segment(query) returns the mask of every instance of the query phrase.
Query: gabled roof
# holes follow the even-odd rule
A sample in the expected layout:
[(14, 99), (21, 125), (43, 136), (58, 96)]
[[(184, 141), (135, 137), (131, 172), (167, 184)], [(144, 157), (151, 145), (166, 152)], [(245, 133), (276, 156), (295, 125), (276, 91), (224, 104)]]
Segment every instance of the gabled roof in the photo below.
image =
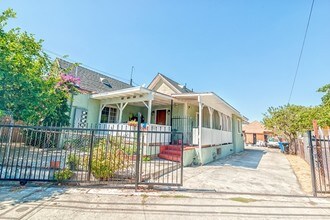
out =
[[(81, 66), (77, 66), (77, 67), (72, 68), (69, 73), (70, 74), (80, 78), (80, 83), (79, 85), (80, 89), (88, 91), (92, 93), (98, 93), (114, 91), (132, 87), (128, 84), (100, 73), (94, 71)], [(57, 58), (60, 68), (66, 69), (69, 68), (75, 64), (72, 63), (59, 58)]]
[(150, 89), (154, 89), (151, 87), (153, 87), (158, 83), (160, 79), (162, 79), (170, 85), (176, 92), (180, 94), (183, 93), (193, 93), (193, 91), (189, 89), (175, 81), (160, 73), (159, 72), (149, 85), (148, 88)]
[(243, 131), (246, 133), (252, 133), (261, 134), (265, 132), (273, 132), (270, 130), (266, 129), (264, 125), (261, 123), (257, 121), (254, 121), (248, 124), (243, 126)]

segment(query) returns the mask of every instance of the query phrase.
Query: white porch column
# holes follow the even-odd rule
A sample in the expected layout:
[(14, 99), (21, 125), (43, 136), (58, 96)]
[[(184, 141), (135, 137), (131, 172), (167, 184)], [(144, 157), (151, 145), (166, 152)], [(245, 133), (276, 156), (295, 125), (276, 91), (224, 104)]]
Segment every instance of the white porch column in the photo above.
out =
[(202, 164), (202, 123), (203, 105), (201, 101), (201, 96), (198, 96), (199, 112), (199, 118), (198, 135), (199, 151), (200, 157), (200, 161)]
[(104, 104), (100, 104), (100, 109), (98, 119), (98, 123), (101, 123), (101, 118), (102, 112), (104, 108), (106, 105)]
[(210, 107), (208, 107), (209, 112), (210, 116), (209, 122), (210, 120), (210, 128), (213, 129), (213, 115), (214, 109)]
[[(208, 107), (209, 112), (210, 116), (209, 118), (210, 122), (210, 128), (213, 129), (213, 115), (214, 109), (210, 107)], [(212, 131), (211, 136), (211, 140), (212, 146), (214, 143), (214, 137), (213, 136), (214, 134), (212, 130), (211, 133)]]
[(119, 123), (123, 122), (122, 121), (122, 116), (124, 108), (126, 107), (128, 103), (127, 102), (125, 103), (120, 103), (120, 105), (117, 104), (117, 106), (119, 110)]
[(152, 100), (148, 100), (148, 104), (146, 104), (143, 100), (144, 105), (146, 106), (148, 110), (148, 114), (147, 123), (150, 124), (151, 124), (151, 116), (152, 104)]
[(184, 116), (187, 117), (188, 115), (188, 104), (186, 101), (184, 104)]
[(149, 100), (148, 103), (148, 117), (147, 122), (150, 126), (151, 122), (151, 118), (152, 106), (152, 100)]

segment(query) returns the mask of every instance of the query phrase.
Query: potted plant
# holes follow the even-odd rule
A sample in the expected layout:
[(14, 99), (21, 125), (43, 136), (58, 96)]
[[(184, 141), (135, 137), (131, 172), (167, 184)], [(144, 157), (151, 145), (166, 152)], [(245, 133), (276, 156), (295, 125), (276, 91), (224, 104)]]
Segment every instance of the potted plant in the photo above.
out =
[(50, 168), (59, 169), (60, 167), (60, 162), (62, 161), (58, 161), (52, 160), (50, 162)]

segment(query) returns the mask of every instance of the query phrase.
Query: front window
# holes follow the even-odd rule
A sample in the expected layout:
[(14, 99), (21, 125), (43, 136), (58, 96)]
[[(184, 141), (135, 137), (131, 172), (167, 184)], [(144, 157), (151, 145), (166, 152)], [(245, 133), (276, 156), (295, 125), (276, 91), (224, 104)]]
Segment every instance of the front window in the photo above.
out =
[(104, 107), (101, 114), (101, 119), (100, 123), (116, 123), (118, 122), (117, 117), (117, 108), (109, 107)]

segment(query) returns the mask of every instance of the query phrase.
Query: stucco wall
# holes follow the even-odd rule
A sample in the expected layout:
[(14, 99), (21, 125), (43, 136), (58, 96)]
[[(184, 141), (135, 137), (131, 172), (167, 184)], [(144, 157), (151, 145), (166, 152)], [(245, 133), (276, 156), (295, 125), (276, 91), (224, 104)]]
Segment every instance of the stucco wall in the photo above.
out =
[[(242, 120), (235, 115), (232, 115), (232, 125), (233, 131), (232, 129), (234, 149), (235, 153), (240, 152), (244, 150), (244, 142), (243, 137), (242, 128), (240, 128), (240, 132), (239, 133), (238, 124), (238, 120)], [(242, 123), (239, 124), (242, 126)]]
[[(227, 145), (223, 145), (208, 147), (202, 148), (202, 157), (200, 157), (200, 152), (199, 148), (195, 148), (196, 153), (197, 157), (198, 163), (204, 165), (208, 163), (212, 162), (218, 159), (223, 158), (229, 155), (234, 153), (234, 148), (233, 144), (225, 144)], [(221, 150), (216, 150), (219, 149)]]
[[(86, 109), (88, 112), (87, 119), (87, 123), (90, 124), (94, 124), (98, 122), (98, 119), (100, 104), (99, 100), (97, 100), (91, 99), (89, 94), (78, 94), (73, 97), (72, 107), (71, 111), (70, 120), (70, 124), (72, 125), (74, 119), (75, 109), (78, 108)], [(71, 105), (71, 101), (69, 101), (69, 105)]]

